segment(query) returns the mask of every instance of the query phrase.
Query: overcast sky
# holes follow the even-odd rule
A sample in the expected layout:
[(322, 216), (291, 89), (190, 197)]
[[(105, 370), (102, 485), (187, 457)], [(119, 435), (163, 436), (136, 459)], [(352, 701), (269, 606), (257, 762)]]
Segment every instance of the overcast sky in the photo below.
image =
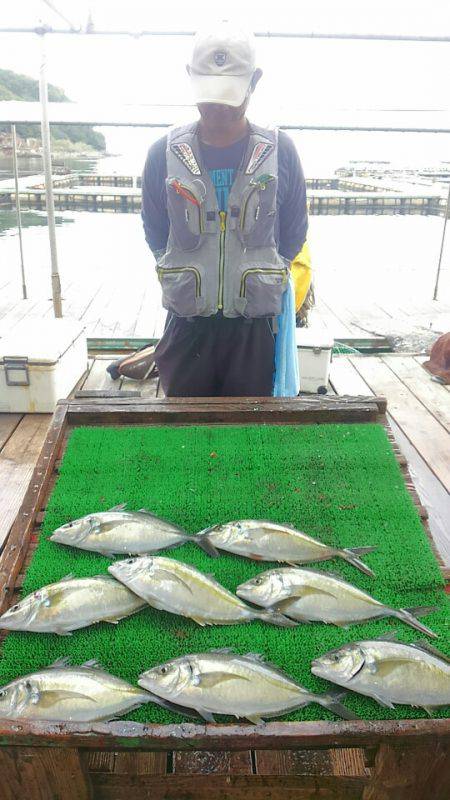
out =
[[(450, 43), (415, 43), (354, 41), (257, 39), (258, 61), (264, 71), (264, 80), (255, 97), (255, 104), (273, 106), (275, 118), (277, 109), (288, 108), (300, 116), (302, 107), (441, 109), (449, 107)], [(48, 79), (63, 88), (73, 101), (116, 103), (191, 103), (190, 88), (184, 69), (193, 41), (188, 37), (113, 37), (47, 36)], [(227, 18), (254, 30), (280, 30), (450, 35), (450, 0), (297, 0), (226, 0)], [(217, 22), (217, 3), (206, 4), (205, 0), (175, 0), (155, 2), (140, 0), (51, 0), (76, 25), (85, 26), (90, 10), (96, 28), (143, 30), (194, 29)], [(40, 57), (40, 40), (36, 35), (0, 35), (0, 67), (37, 77)], [(17, 0), (13, 3), (0, 0), (0, 27), (15, 26), (31, 27), (42, 21), (59, 28), (65, 24), (42, 0)]]

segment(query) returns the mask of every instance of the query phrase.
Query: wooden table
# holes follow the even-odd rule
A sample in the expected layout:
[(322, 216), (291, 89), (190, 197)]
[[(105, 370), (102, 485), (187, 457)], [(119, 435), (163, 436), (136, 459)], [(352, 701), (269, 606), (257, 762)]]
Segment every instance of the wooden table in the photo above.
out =
[[(353, 800), (446, 800), (450, 795), (450, 720), (428, 720), (333, 722), (273, 722), (260, 726), (246, 724), (211, 724), (147, 725), (124, 721), (89, 724), (19, 723), (0, 719), (0, 800), (23, 798), (31, 800), (120, 800), (128, 796), (134, 800), (201, 800), (206, 797), (224, 800), (287, 800), (316, 798)], [(1, 609), (12, 604), (17, 596), (55, 478), (55, 470), (63, 454), (68, 433), (76, 425), (103, 424), (275, 423), (318, 424), (329, 422), (385, 422), (386, 401), (379, 397), (315, 397), (280, 401), (272, 398), (219, 399), (95, 398), (89, 397), (60, 402), (53, 418), (23, 502), (0, 559)], [(405, 459), (396, 451), (405, 480), (428, 534), (428, 527), (409, 477)]]

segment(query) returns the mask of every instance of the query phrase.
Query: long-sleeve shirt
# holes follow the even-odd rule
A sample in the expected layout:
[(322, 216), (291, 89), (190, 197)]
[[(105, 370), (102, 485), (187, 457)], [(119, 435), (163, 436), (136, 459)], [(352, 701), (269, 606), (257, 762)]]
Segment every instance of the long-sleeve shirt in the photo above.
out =
[[(290, 261), (299, 253), (305, 241), (308, 227), (305, 179), (297, 150), (293, 142), (287, 134), (280, 130), (278, 148), (278, 169), (277, 214), (275, 222), (275, 235), (278, 251), (282, 256)], [(149, 149), (142, 176), (142, 217), (146, 240), (153, 253), (158, 254), (165, 251), (169, 232), (169, 221), (167, 211), (166, 182), (167, 174), (166, 155), (167, 135), (153, 143)], [(214, 183), (220, 208), (226, 211), (228, 194), (234, 179), (235, 173), (240, 164), (248, 142), (248, 135), (229, 147), (218, 148), (200, 143), (202, 159)]]

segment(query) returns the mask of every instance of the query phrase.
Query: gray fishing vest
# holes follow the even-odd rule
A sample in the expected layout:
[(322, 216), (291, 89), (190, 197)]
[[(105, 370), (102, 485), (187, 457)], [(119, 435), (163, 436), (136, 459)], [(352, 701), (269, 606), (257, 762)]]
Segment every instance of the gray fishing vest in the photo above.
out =
[(216, 191), (208, 172), (203, 166), (195, 124), (173, 129), (169, 132), (167, 144), (167, 205), (170, 227), (166, 252), (158, 262), (157, 269), (162, 288), (164, 307), (178, 316), (185, 317), (214, 315), (221, 309), (225, 317), (273, 317), (281, 312), (282, 296), (287, 286), (289, 263), (277, 253), (274, 230), (277, 206), (278, 162), (278, 133), (251, 125), (248, 147), (229, 194), (227, 212), (219, 211)]

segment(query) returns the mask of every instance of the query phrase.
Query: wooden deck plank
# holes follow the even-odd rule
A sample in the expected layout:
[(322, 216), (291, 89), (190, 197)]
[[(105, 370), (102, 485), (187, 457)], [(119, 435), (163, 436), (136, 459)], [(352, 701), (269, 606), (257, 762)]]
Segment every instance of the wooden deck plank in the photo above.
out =
[(448, 433), (450, 430), (450, 403), (446, 393), (445, 388), (436, 382), (432, 381), (430, 374), (421, 366), (417, 362), (413, 357), (382, 357), (383, 362), (389, 367), (414, 395), (442, 425)]
[(160, 292), (152, 287), (147, 287), (144, 296), (143, 302), (139, 311), (134, 332), (134, 337), (145, 337), (152, 338), (154, 327), (154, 322), (156, 315), (156, 310), (160, 308), (161, 302)]
[[(418, 355), (414, 356), (415, 361), (420, 365), (422, 365), (425, 361), (429, 360), (429, 355)], [(442, 388), (446, 390), (448, 392), (450, 392), (450, 384), (440, 384)], [(429, 373), (430, 375), (430, 380), (431, 378), (431, 373)]]
[(167, 754), (162, 752), (141, 752), (137, 750), (117, 752), (115, 756), (113, 771), (116, 774), (143, 775), (165, 775), (167, 771)]
[(330, 381), (335, 390), (338, 395), (350, 395), (355, 397), (362, 396), (369, 396), (375, 394), (372, 390), (349, 360), (349, 356), (344, 355), (333, 357), (330, 368)]
[[(444, 565), (450, 568), (450, 537), (449, 533), (450, 505), (450, 496), (442, 484), (435, 476), (422, 456), (411, 443), (394, 420), (389, 417), (393, 432), (401, 451), (407, 460), (410, 472), (421, 502), (427, 510), (429, 515), (428, 522), (434, 543)], [(345, 355), (333, 359), (331, 366), (330, 380), (339, 394), (352, 394), (356, 396), (371, 393), (371, 389), (350, 361)], [(388, 395), (388, 413), (390, 408), (390, 400)]]
[(96, 356), (88, 376), (82, 387), (83, 390), (98, 390), (102, 389), (113, 390), (119, 390), (120, 386), (119, 381), (113, 381), (109, 374), (106, 371), (106, 366), (114, 360), (114, 356), (108, 356), (102, 357)]
[[(92, 773), (95, 800), (124, 800), (127, 796), (137, 800), (320, 800), (362, 800), (364, 790), (369, 780), (361, 777), (321, 776), (319, 784), (318, 776), (236, 775), (168, 775), (163, 777), (151, 776), (123, 776), (111, 774)], [(378, 794), (378, 798), (387, 798), (394, 800), (394, 796)], [(432, 800), (447, 800), (444, 796)], [(413, 800), (420, 800), (418, 795)], [(402, 794), (401, 800), (407, 796)]]
[(211, 774), (252, 775), (252, 759), (250, 750), (243, 751), (195, 751), (191, 752), (177, 751), (173, 752), (173, 773), (178, 775), (187, 774), (195, 775), (199, 774), (204, 775)]
[(37, 459), (45, 438), (51, 418), (51, 414), (26, 414), (19, 423), (0, 453), (0, 485), (2, 489), (0, 496), (0, 548), (3, 543), (17, 514), (26, 491)]
[(330, 775), (332, 770), (329, 750), (255, 750), (254, 752), (256, 771), (258, 775)]
[(441, 425), (379, 357), (359, 357), (351, 356), (350, 361), (375, 394), (381, 394), (389, 397), (389, 412), (408, 439), (423, 457), (432, 471), (442, 483), (446, 490), (450, 493), (450, 441), (448, 436)]
[(10, 413), (0, 413), (0, 452), (4, 446), (21, 420), (23, 416), (22, 414)]
[(65, 750), (56, 748), (34, 747), (0, 747), (0, 770), (1, 774), (0, 793), (1, 800), (17, 800), (22, 797), (31, 800), (92, 800), (92, 789), (90, 779), (83, 766), (79, 751), (75, 748)]
[(444, 566), (450, 569), (450, 496), (441, 483), (432, 472), (423, 458), (411, 444), (392, 418), (390, 420), (391, 428), (402, 453), (408, 461), (409, 470), (420, 499), (428, 514), (428, 522), (434, 543)]
[(0, 317), (0, 336), (4, 336), (8, 333), (22, 320), (31, 315), (35, 315), (37, 319), (42, 318), (50, 305), (52, 301), (43, 301), (38, 298), (31, 298), (33, 299), (21, 300), (14, 304), (12, 308)]
[(369, 772), (366, 767), (363, 748), (344, 748), (337, 750), (284, 750), (280, 751), (268, 750), (255, 750), (255, 761), (257, 774), (264, 775), (339, 775), (351, 777), (366, 776)]

